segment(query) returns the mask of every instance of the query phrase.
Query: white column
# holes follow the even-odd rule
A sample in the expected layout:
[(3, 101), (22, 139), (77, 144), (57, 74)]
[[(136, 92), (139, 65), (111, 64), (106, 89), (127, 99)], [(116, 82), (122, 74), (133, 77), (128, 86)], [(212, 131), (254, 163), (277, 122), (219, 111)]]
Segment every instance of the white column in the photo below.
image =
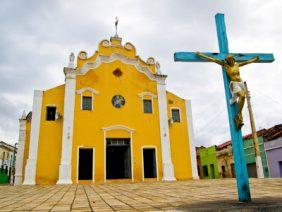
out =
[(33, 106), (32, 113), (31, 130), (30, 137), (29, 156), (26, 164), (25, 171), (25, 176), (23, 184), (26, 185), (35, 185), (36, 170), (37, 156), (38, 148), (39, 136), (41, 116), (42, 104), (43, 91), (36, 90), (34, 91)]
[(69, 68), (64, 68), (65, 78), (65, 91), (64, 104), (63, 125), (62, 146), (61, 161), (59, 169), (59, 179), (56, 184), (72, 184), (71, 174), (71, 170), (72, 164), (71, 165), (72, 153), (73, 130), (74, 113), (75, 101), (76, 78), (75, 70), (72, 68), (67, 67)]
[(22, 183), (22, 173), (24, 152), (25, 148), (26, 130), (26, 117), (25, 110), (19, 120), (19, 131), (18, 148), (16, 158), (15, 174), (15, 178), (14, 185), (21, 185)]
[(255, 159), (256, 163), (257, 177), (260, 178), (264, 178), (264, 175), (262, 161), (260, 154), (259, 156), (256, 156)]
[(188, 133), (189, 141), (191, 162), (192, 174), (193, 179), (199, 179), (197, 165), (197, 158), (195, 145), (194, 134), (193, 122), (192, 115), (192, 107), (191, 100), (185, 100), (186, 114)]
[(174, 167), (171, 158), (170, 140), (168, 123), (167, 104), (166, 88), (165, 83), (166, 75), (164, 75), (156, 74), (157, 81), (158, 99), (159, 114), (160, 130), (161, 140), (162, 156), (163, 176), (163, 181), (172, 181), (176, 180), (174, 174)]

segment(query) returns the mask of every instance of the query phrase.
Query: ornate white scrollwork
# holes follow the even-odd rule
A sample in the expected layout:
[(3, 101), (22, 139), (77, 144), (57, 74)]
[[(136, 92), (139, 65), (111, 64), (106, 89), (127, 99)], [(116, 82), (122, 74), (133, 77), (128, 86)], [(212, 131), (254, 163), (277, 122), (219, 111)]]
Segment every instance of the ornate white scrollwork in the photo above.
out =
[(103, 40), (102, 42), (102, 46), (105, 47), (109, 47), (111, 45), (109, 40)]
[(155, 63), (155, 59), (153, 57), (149, 57), (146, 62), (147, 64), (154, 65)]
[(81, 59), (87, 59), (87, 52), (83, 51), (80, 51), (78, 56), (80, 60)]
[(136, 48), (133, 46), (134, 45), (128, 42), (124, 45), (124, 48), (127, 50), (132, 50)]

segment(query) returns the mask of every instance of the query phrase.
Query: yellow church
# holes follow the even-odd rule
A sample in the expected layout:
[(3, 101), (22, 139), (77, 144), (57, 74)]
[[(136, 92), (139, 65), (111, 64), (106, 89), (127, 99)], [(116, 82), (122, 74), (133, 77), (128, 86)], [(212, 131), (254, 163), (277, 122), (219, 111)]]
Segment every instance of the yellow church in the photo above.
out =
[(128, 42), (123, 45), (122, 40), (117, 34), (109, 39), (101, 41), (96, 52), (90, 56), (82, 50), (75, 59), (74, 53), (70, 54), (68, 67), (64, 67), (65, 83), (56, 87), (44, 91), (38, 90), (34, 91), (32, 111), (27, 116), (24, 112), (19, 121), (19, 147), (16, 164), (15, 185), (95, 183), (126, 182), (137, 182), (168, 181), (191, 179), (198, 179), (198, 175), (194, 142), (191, 101), (183, 99), (166, 90), (166, 76), (160, 70), (160, 65), (152, 56), (143, 61), (136, 53), (135, 46)]

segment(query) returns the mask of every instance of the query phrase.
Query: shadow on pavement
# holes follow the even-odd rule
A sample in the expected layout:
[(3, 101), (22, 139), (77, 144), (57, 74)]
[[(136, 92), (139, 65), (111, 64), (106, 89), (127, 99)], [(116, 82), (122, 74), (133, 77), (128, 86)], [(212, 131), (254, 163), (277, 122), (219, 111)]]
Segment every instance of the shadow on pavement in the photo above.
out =
[(266, 197), (264, 198), (254, 198), (253, 197), (252, 202), (245, 203), (236, 201), (237, 200), (230, 200), (208, 201), (200, 202), (193, 204), (182, 205), (176, 208), (177, 210), (192, 211), (247, 211), (262, 211), (281, 212), (282, 210), (282, 198), (278, 198)]

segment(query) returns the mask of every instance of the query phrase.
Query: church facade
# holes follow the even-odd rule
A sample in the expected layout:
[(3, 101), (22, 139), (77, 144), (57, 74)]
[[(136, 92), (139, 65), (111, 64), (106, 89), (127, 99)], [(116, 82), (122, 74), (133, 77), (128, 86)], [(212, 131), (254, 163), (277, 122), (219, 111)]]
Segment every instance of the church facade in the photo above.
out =
[(86, 52), (82, 51), (78, 54), (76, 61), (72, 53), (68, 67), (64, 67), (65, 83), (45, 91), (35, 90), (34, 95), (32, 112), (27, 115), (23, 114), (19, 121), (19, 147), (16, 164), (15, 185), (91, 183), (105, 183), (118, 180), (127, 182), (158, 181), (168, 181), (198, 178), (195, 148), (194, 144), (191, 105), (190, 100), (185, 100), (166, 90), (166, 75), (161, 73), (159, 63), (151, 57), (144, 61), (137, 55), (135, 47), (130, 43), (122, 44), (122, 38), (115, 36), (108, 40), (101, 41), (96, 52), (92, 56), (88, 56)]

